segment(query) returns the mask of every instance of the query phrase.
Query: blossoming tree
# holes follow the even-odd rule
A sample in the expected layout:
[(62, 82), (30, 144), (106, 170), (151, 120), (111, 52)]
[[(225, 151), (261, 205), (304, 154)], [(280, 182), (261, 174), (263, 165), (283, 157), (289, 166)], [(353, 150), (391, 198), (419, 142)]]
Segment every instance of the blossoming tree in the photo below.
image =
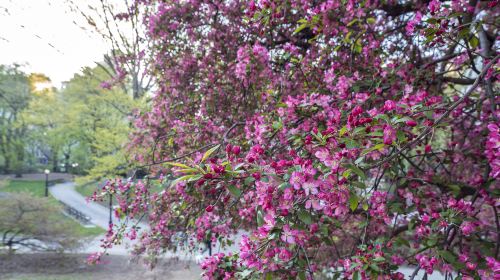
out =
[[(234, 254), (216, 253), (202, 263), (206, 279), (310, 279), (324, 277), (359, 279), (403, 279), (398, 267), (408, 265), (429, 274), (438, 269), (448, 277), (453, 270), (464, 279), (492, 279), (499, 274), (499, 198), (500, 156), (498, 74), (498, 1), (454, 0), (450, 1), (340, 0), (315, 1), (305, 0), (250, 1), (190, 0), (182, 1), (136, 0), (133, 5), (143, 6), (151, 49), (146, 50), (155, 59), (149, 71), (158, 83), (151, 110), (140, 114), (130, 147), (139, 167), (147, 170), (151, 177), (135, 182), (110, 181), (101, 194), (112, 193), (119, 197), (119, 213), (130, 218), (147, 217), (149, 228), (136, 235), (136, 229), (112, 228), (103, 247), (109, 246), (123, 238), (139, 239), (134, 253), (155, 256), (175, 247), (174, 237), (181, 230), (199, 241), (211, 240), (223, 245), (229, 243), (236, 230), (244, 229), (246, 233)], [(160, 189), (151, 187), (155, 176), (160, 178)], [(174, 182), (165, 179), (167, 174), (174, 174)]]

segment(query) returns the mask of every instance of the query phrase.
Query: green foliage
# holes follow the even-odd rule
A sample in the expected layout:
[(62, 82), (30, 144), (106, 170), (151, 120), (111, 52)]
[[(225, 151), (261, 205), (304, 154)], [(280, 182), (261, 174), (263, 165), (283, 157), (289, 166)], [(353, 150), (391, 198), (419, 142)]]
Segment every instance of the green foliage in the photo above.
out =
[(23, 72), (19, 70), (18, 65), (10, 66), (5, 66), (1, 65), (0, 68), (0, 171), (21, 173), (23, 167), (25, 144), (24, 138), (26, 134), (27, 129), (21, 116), (21, 112), (27, 107), (31, 97), (31, 91), (29, 79)]
[[(103, 89), (100, 84), (109, 77), (103, 68), (85, 68), (81, 74), (76, 74), (61, 91), (48, 90), (37, 93), (31, 102), (29, 107), (24, 113), (25, 117), (31, 128), (30, 138), (36, 147), (48, 147), (51, 152), (54, 170), (64, 164), (70, 172), (86, 174), (85, 180), (89, 181), (105, 177), (114, 176), (118, 173), (125, 173), (127, 169), (127, 156), (123, 149), (127, 141), (131, 126), (129, 118), (133, 109), (140, 107), (142, 100), (135, 100), (124, 92), (121, 88)], [(71, 168), (72, 163), (78, 163), (78, 168)]]
[(28, 193), (36, 197), (43, 197), (45, 193), (45, 182), (43, 181), (24, 181), (12, 180), (14, 181), (9, 181), (4, 184), (4, 186), (0, 187), (0, 192), (18, 193), (25, 192), (23, 193)]
[(2, 239), (2, 245), (7, 247), (11, 250), (16, 245), (30, 247), (30, 243), (28, 243), (26, 238), (33, 239), (49, 244), (56, 245), (56, 249), (61, 250), (78, 246), (80, 242), (75, 229), (68, 219), (61, 219), (61, 215), (59, 207), (55, 205), (47, 198), (39, 198), (26, 193), (14, 193), (0, 197), (0, 230), (5, 238)]

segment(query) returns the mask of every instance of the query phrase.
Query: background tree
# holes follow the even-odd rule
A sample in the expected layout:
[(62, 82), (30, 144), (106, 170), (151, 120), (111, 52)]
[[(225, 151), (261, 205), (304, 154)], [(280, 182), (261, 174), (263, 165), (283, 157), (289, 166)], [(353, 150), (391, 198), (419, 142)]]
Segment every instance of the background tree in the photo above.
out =
[(68, 151), (74, 143), (74, 137), (72, 138), (71, 131), (65, 130), (63, 125), (66, 121), (65, 110), (60, 95), (55, 88), (50, 87), (50, 79), (42, 74), (31, 74), (30, 79), (32, 87), (32, 96), (29, 101), (29, 105), (22, 113), (23, 119), (30, 128), (27, 134), (31, 155), (35, 157), (35, 161), (31, 163), (34, 168), (44, 165), (42, 159), (46, 160), (46, 164), (55, 172), (61, 171), (61, 164), (66, 162), (63, 161), (64, 151)]
[(61, 211), (55, 204), (50, 202), (45, 198), (39, 198), (28, 194), (22, 193), (4, 194), (0, 198), (0, 222), (1, 246), (7, 247), (11, 251), (19, 247), (26, 247), (35, 250), (49, 250), (60, 251), (74, 248), (79, 245), (80, 240), (72, 227), (67, 224), (67, 220), (60, 219)]
[[(101, 84), (108, 74), (100, 67), (83, 69), (81, 74), (76, 74), (61, 90), (49, 89), (35, 92), (29, 106), (23, 113), (24, 118), (30, 127), (29, 134), (30, 143), (36, 147), (38, 153), (44, 154), (50, 161), (54, 171), (59, 170), (61, 165), (65, 166), (68, 171), (76, 171), (87, 175), (86, 180), (95, 179), (127, 172), (127, 157), (123, 150), (131, 129), (130, 124), (133, 109), (140, 106), (142, 100), (134, 100), (117, 86), (110, 89), (102, 89)], [(78, 170), (71, 170), (71, 165), (78, 162)]]
[(61, 93), (64, 99), (68, 119), (72, 121), (69, 124), (68, 131), (78, 132), (77, 137), (80, 147), (88, 152), (89, 162), (86, 169), (92, 178), (100, 178), (125, 171), (128, 165), (127, 157), (123, 150), (130, 131), (130, 119), (134, 108), (139, 107), (140, 100), (135, 101), (118, 87), (110, 89), (104, 89), (100, 87), (101, 82), (106, 76), (105, 71), (100, 67), (84, 69), (82, 75), (78, 74), (69, 82)]
[(29, 80), (25, 73), (19, 70), (19, 65), (8, 66), (0, 65), (0, 153), (2, 161), (1, 170), (6, 173), (14, 172), (21, 174), (23, 167), (25, 152), (25, 144), (24, 137), (27, 131), (24, 121), (20, 118), (21, 113), (28, 105), (31, 95), (31, 90)]

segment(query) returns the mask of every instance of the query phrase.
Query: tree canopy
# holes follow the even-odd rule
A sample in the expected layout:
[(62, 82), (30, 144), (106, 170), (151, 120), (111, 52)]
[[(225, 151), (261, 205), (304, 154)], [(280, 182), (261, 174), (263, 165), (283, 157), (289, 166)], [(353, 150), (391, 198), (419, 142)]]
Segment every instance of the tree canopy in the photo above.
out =
[(26, 134), (26, 128), (23, 124), (23, 120), (21, 116), (22, 111), (27, 108), (31, 98), (31, 91), (29, 78), (20, 70), (18, 65), (8, 66), (1, 65), (0, 68), (0, 160), (3, 171), (8, 172), (21, 172), (24, 160), (24, 150), (25, 148), (23, 139)]
[[(131, 218), (148, 215), (150, 227), (137, 237), (134, 230), (125, 236), (141, 240), (135, 252), (155, 257), (176, 246), (173, 236), (179, 231), (186, 231), (199, 241), (210, 240), (224, 244), (241, 228), (247, 231), (234, 255), (214, 254), (202, 264), (205, 279), (287, 279), (291, 278), (310, 279), (329, 274), (336, 278), (365, 279), (403, 279), (397, 268), (410, 264), (428, 273), (438, 270), (448, 275), (454, 270), (464, 278), (490, 278), (499, 268), (498, 180), (500, 173), (498, 70), (498, 1), (203, 1), (173, 1), (139, 0), (130, 5), (135, 8), (142, 7), (148, 42), (149, 72), (158, 83), (151, 110), (144, 112), (138, 120), (130, 149), (139, 167), (148, 170), (151, 178), (137, 182), (110, 181), (102, 194), (118, 194), (121, 212)], [(162, 180), (171, 171), (177, 179), (173, 182), (164, 179), (161, 192), (150, 188), (152, 178), (157, 176)], [(107, 245), (123, 238), (121, 228), (108, 233)]]
[(109, 77), (101, 67), (85, 68), (80, 74), (76, 74), (61, 91), (47, 90), (36, 94), (25, 112), (25, 117), (32, 127), (31, 134), (33, 141), (39, 142), (39, 147), (50, 147), (56, 169), (58, 163), (62, 163), (69, 168), (74, 161), (79, 163), (79, 170), (88, 175), (88, 179), (97, 179), (126, 172), (127, 158), (122, 151), (127, 141), (130, 130), (130, 119), (133, 109), (139, 107), (140, 100), (135, 101), (118, 87), (107, 89), (102, 88), (101, 84)]
[(66, 83), (62, 89), (57, 89), (50, 86), (50, 79), (43, 74), (35, 73), (28, 75), (15, 66), (0, 66), (0, 172), (21, 174), (47, 168), (53, 171), (64, 171), (85, 175), (84, 180), (97, 180), (108, 176), (123, 175), (127, 173), (129, 164), (128, 155), (123, 151), (131, 131), (134, 111), (143, 107), (145, 98), (135, 98), (118, 85), (103, 89), (102, 84), (110, 78), (103, 66), (85, 68)]

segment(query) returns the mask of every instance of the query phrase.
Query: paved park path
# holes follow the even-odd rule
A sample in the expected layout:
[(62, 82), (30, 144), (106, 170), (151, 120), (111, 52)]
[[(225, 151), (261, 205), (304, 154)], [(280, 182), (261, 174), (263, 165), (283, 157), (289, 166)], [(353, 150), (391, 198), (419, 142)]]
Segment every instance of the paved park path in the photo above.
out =
[(67, 182), (65, 183), (57, 184), (49, 188), (50, 194), (58, 200), (76, 209), (81, 212), (87, 216), (91, 218), (91, 223), (104, 229), (107, 229), (109, 224), (109, 210), (103, 206), (97, 203), (93, 202), (87, 202), (85, 197), (84, 197), (79, 193), (75, 190), (75, 183), (71, 182)]

